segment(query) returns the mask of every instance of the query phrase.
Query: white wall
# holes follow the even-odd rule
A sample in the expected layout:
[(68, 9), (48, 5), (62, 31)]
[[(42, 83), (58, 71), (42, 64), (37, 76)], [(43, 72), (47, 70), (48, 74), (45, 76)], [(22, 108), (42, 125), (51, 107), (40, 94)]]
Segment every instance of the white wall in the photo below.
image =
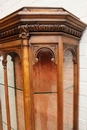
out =
[(87, 11), (87, 7), (86, 9), (87, 5), (87, 0), (0, 0), (0, 17), (3, 17), (20, 8), (26, 6), (39, 6), (48, 7), (46, 6), (53, 7), (62, 7), (66, 9), (74, 14), (84, 21), (87, 22), (87, 17), (86, 19)]
[[(1, 18), (20, 8), (24, 6), (42, 6), (47, 7), (45, 6), (54, 7), (62, 7), (66, 9), (72, 13), (77, 16), (83, 21), (86, 23), (87, 23), (87, 0), (0, 0), (0, 18)], [(80, 42), (80, 83), (79, 100), (80, 98), (79, 103), (79, 130), (87, 130), (87, 28), (84, 32)]]

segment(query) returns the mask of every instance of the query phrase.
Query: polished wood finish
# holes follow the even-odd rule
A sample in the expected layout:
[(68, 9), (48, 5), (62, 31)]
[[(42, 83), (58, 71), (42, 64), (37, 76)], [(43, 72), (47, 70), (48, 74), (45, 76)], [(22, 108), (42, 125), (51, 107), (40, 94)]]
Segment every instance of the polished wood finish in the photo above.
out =
[[(18, 54), (20, 58), (20, 63), (22, 64), (23, 78), (23, 90), (24, 108), (25, 126), (24, 130), (35, 130), (34, 108), (33, 84), (33, 67), (38, 61), (38, 54), (41, 49), (43, 50), (44, 48), (50, 50), (52, 56), (50, 61), (55, 63), (57, 67), (57, 102), (57, 130), (63, 130), (63, 55), (64, 51), (68, 50), (72, 52), (73, 56), (74, 70), (74, 114), (74, 130), (78, 130), (78, 93), (79, 87), (78, 83), (79, 79), (79, 74), (78, 70), (79, 66), (78, 57), (79, 53), (78, 51), (79, 45), (79, 41), (84, 30), (86, 26), (86, 24), (81, 21), (75, 16), (66, 10), (62, 8), (47, 8), (25, 7), (20, 9), (8, 16), (0, 20), (0, 54), (4, 56), (3, 63), (7, 62), (6, 61), (6, 58), (8, 54), (14, 52)], [(5, 88), (5, 95), (7, 115), (7, 120), (8, 130), (10, 130), (10, 117), (9, 106), (8, 91), (7, 70), (8, 69), (4, 68)]]
[(9, 104), (9, 100), (8, 89), (8, 85), (7, 72), (7, 60), (5, 59), (3, 59), (3, 63), (4, 73), (4, 83), (5, 97), (6, 109), (7, 123), (7, 129), (10, 130), (11, 130), (10, 116), (10, 111)]
[(30, 69), (29, 65), (30, 67), (29, 58), (29, 50), (28, 45), (29, 47), (28, 43), (28, 39), (27, 38), (23, 38), (22, 43), (22, 47), (23, 45), (22, 50), (22, 54), (23, 58), (22, 56), (23, 60), (22, 58), (23, 62), (22, 60), (23, 66), (23, 84), (24, 98), (24, 104), (25, 118), (25, 130), (32, 130), (32, 126), (33, 128), (32, 123), (32, 119), (31, 104), (32, 104), (31, 99), (31, 93), (30, 78), (30, 72), (29, 67)]
[(59, 40), (58, 49), (58, 130), (63, 130), (63, 43), (62, 36), (59, 36)]
[(73, 118), (74, 116), (74, 123), (73, 121), (74, 125), (74, 129), (77, 130), (78, 130), (78, 115), (79, 111), (78, 113), (79, 99), (79, 47), (77, 47), (76, 50), (76, 60), (77, 58), (76, 62), (77, 61), (75, 65), (74, 63), (74, 113)]

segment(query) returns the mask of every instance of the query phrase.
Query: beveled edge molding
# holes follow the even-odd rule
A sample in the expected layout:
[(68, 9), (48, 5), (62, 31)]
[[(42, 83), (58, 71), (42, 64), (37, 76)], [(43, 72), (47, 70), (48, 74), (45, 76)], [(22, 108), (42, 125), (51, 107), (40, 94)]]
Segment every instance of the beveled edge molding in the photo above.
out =
[(28, 37), (29, 36), (29, 32), (64, 32), (64, 33), (72, 35), (77, 37), (80, 38), (82, 34), (82, 32), (76, 30), (69, 27), (65, 25), (59, 24), (61, 25), (57, 24), (35, 24), (29, 25), (25, 24), (27, 25), (21, 25), (17, 27), (15, 27), (13, 28), (0, 33), (0, 39), (1, 39), (12, 36), (18, 34), (19, 34), (20, 39), (21, 38)]

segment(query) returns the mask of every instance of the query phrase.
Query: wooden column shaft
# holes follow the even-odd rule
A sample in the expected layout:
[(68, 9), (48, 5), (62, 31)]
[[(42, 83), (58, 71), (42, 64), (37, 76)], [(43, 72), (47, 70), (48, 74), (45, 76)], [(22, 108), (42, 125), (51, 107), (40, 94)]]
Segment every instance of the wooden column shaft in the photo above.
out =
[(30, 70), (29, 57), (29, 50), (28, 39), (27, 38), (23, 38), (22, 41), (22, 59), (23, 57), (22, 61), (23, 65), (22, 63), (23, 67), (23, 86), (24, 100), (24, 108), (25, 122), (25, 130), (32, 130), (32, 114), (31, 110), (32, 112), (31, 107), (31, 93), (30, 78), (30, 73), (29, 68)]
[(77, 61), (75, 65), (74, 63), (74, 129), (77, 130), (78, 130), (78, 110), (79, 104), (78, 106), (79, 102), (79, 96), (78, 98), (79, 94), (79, 83), (78, 85), (79, 81), (79, 47), (77, 47), (76, 50), (76, 61)]
[(62, 38), (63, 37), (59, 36), (59, 40), (58, 49), (58, 130), (63, 130), (63, 45)]
[(7, 129), (10, 130), (11, 130), (10, 118), (10, 114), (9, 101), (8, 90), (8, 86), (7, 73), (7, 65), (5, 63), (4, 70), (4, 81), (5, 95), (5, 99), (6, 105), (6, 109), (7, 123)]

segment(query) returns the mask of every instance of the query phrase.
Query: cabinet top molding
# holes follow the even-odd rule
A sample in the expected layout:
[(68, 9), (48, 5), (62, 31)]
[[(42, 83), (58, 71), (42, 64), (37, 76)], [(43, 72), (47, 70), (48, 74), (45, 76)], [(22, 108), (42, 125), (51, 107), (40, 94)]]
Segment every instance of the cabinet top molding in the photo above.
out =
[(87, 25), (84, 23), (77, 17), (66, 10), (62, 8), (58, 8), (40, 7), (24, 7), (20, 9), (11, 14), (0, 20), (0, 39), (6, 38), (11, 36), (16, 35), (20, 33), (19, 26), (23, 26), (22, 27), (26, 32), (25, 28), (23, 28), (26, 24), (28, 28), (27, 28), (29, 32), (61, 32), (80, 38), (82, 34), (82, 33)]

